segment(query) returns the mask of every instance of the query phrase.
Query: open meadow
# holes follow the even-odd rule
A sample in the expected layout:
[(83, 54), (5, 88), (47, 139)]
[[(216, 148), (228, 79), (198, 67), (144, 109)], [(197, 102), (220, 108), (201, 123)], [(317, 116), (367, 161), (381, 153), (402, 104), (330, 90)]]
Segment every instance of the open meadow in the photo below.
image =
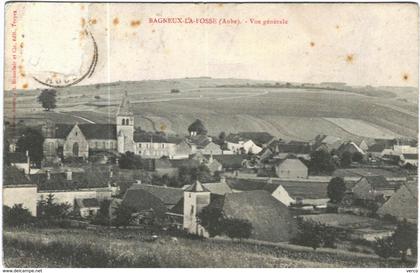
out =
[[(42, 123), (47, 119), (57, 122), (74, 123), (114, 123), (115, 114), (123, 92), (128, 92), (135, 114), (136, 125), (147, 131), (159, 130), (171, 134), (185, 134), (189, 124), (198, 118), (203, 121), (211, 135), (217, 135), (222, 131), (228, 132), (249, 131), (264, 131), (284, 139), (309, 140), (320, 134), (330, 134), (346, 139), (358, 140), (365, 137), (378, 138), (390, 138), (400, 136), (416, 137), (417, 133), (417, 100), (400, 99), (401, 89), (394, 94), (390, 88), (383, 92), (330, 90), (276, 87), (269, 83), (230, 79), (193, 78), (187, 79), (133, 82), (119, 82), (107, 84), (68, 87), (58, 90), (57, 107), (53, 112), (45, 112), (35, 100), (41, 90), (16, 91), (16, 119), (33, 124)], [(11, 121), (13, 114), (12, 106), (13, 96), (12, 92), (5, 92), (5, 119)], [(171, 93), (171, 89), (178, 89), (180, 93)]]
[(121, 230), (43, 229), (34, 229), (5, 230), (3, 234), (4, 254), (4, 263), (6, 267), (242, 267), (369, 267), (410, 267), (414, 264), (403, 264), (397, 260), (382, 260), (375, 255), (358, 253), (334, 249), (319, 249), (315, 251), (310, 248), (283, 243), (273, 244), (263, 244), (256, 242), (221, 240), (197, 240), (182, 238), (175, 239), (167, 235), (160, 235), (156, 241), (149, 241), (150, 235), (140, 230)]

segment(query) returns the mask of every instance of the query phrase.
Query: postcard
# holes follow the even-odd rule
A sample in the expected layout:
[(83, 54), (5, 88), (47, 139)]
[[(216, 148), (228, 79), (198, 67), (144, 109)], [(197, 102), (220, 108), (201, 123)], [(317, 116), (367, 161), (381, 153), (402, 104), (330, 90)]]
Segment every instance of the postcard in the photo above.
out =
[(10, 270), (22, 268), (211, 268), (407, 268), (417, 273), (418, 173), (419, 9), (415, 3), (208, 3), (32, 2), (21, 1), (5, 3), (4, 43), (3, 206), (3, 266)]

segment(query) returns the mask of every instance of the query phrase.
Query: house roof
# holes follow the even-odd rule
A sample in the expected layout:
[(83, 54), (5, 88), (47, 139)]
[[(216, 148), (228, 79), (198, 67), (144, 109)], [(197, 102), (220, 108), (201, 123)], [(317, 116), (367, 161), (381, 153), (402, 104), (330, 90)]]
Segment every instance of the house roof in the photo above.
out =
[(252, 140), (256, 145), (261, 146), (270, 143), (274, 138), (275, 137), (266, 132), (241, 132), (234, 134), (230, 134), (226, 137), (226, 141), (237, 143), (239, 142), (237, 141), (243, 141)]
[(405, 173), (398, 169), (392, 169), (370, 168), (353, 168), (341, 169), (341, 168), (335, 170), (332, 175), (334, 177), (353, 177), (374, 176), (395, 177), (405, 177), (406, 175)]
[(89, 169), (83, 172), (72, 172), (72, 179), (67, 181), (66, 172), (51, 172), (49, 180), (46, 172), (41, 172), (34, 174), (30, 175), (30, 180), (39, 186), (40, 190), (72, 190), (86, 188), (96, 188), (107, 187), (110, 180), (109, 176), (109, 172), (96, 169)]
[(302, 168), (307, 169), (307, 167), (301, 160), (297, 159), (289, 158), (287, 158), (283, 160), (277, 165), (280, 167), (287, 169), (291, 169)]
[(240, 169), (243, 165), (242, 166), (243, 161), (249, 157), (248, 155), (236, 154), (230, 154), (228, 155), (213, 155), (213, 158), (217, 160), (220, 164), (221, 163), (224, 168), (233, 169)]
[(273, 182), (269, 183), (260, 180), (244, 179), (234, 179), (226, 178), (227, 183), (231, 189), (238, 191), (243, 191), (264, 190), (271, 193), (280, 185), (287, 191), (292, 198), (296, 198), (299, 197), (307, 199), (322, 199), (327, 198), (327, 189), (328, 183), (320, 182), (312, 182), (290, 181)]
[(26, 154), (23, 152), (8, 152), (6, 156), (7, 160), (11, 163), (26, 163), (28, 159), (27, 158)]
[(404, 159), (413, 160), (418, 160), (418, 154), (403, 154)]
[(282, 241), (287, 241), (292, 237), (294, 223), (287, 206), (286, 206), (271, 196), (269, 192), (262, 190), (236, 193), (229, 193), (224, 196), (223, 201), (219, 200), (217, 201), (217, 206), (222, 206), (223, 213), (228, 217), (247, 220), (251, 223), (253, 228), (251, 237), (260, 240), (277, 242)]
[(123, 199), (122, 204), (127, 206), (139, 212), (140, 211), (151, 210), (155, 211), (158, 215), (162, 215), (168, 211), (168, 207), (175, 205), (176, 203), (169, 205), (165, 204), (160, 198), (156, 196), (156, 194), (149, 191), (143, 188), (135, 189), (130, 188), (125, 192)]
[(161, 186), (152, 185), (144, 184), (133, 184), (127, 191), (127, 193), (131, 191), (130, 196), (132, 195), (136, 198), (136, 192), (140, 193), (143, 191), (145, 191), (151, 194), (161, 201), (166, 205), (175, 205), (183, 196), (183, 191), (181, 188), (177, 188)]
[(339, 146), (337, 150), (337, 154), (341, 155), (342, 154), (347, 151), (348, 152), (352, 152), (356, 151), (362, 154), (365, 154), (365, 152), (355, 143), (351, 141), (344, 143)]
[(227, 183), (223, 182), (219, 182), (217, 183), (205, 183), (203, 184), (205, 187), (207, 189), (212, 193), (220, 195), (223, 195), (227, 193), (232, 193), (232, 190)]
[(76, 198), (75, 201), (77, 204), (79, 208), (86, 208), (99, 207), (100, 205), (98, 199), (94, 198), (86, 198), (82, 199), (80, 198)]
[(396, 189), (398, 186), (397, 184), (386, 180), (387, 179), (383, 176), (365, 176), (367, 177), (362, 177), (356, 184), (365, 179), (366, 179), (373, 189), (378, 190)]
[(132, 116), (133, 114), (130, 103), (127, 92), (126, 90), (122, 100), (120, 104), (117, 112), (117, 116)]
[(209, 191), (202, 183), (197, 180), (195, 182), (184, 190), (186, 192), (209, 192)]
[(32, 184), (32, 182), (25, 176), (24, 172), (12, 166), (5, 166), (3, 170), (3, 185), (13, 185), (28, 184)]
[(211, 141), (208, 136), (204, 135), (194, 135), (196, 136), (191, 136), (186, 139), (187, 143), (195, 145), (200, 149), (206, 147), (209, 143), (210, 145)]
[(417, 222), (418, 214), (418, 190), (417, 183), (404, 183), (391, 197), (385, 204), (378, 209), (377, 214), (382, 216), (389, 215), (399, 218), (403, 218)]
[(133, 137), (135, 142), (148, 143), (171, 143), (173, 142), (169, 142), (166, 136), (162, 134), (151, 133), (147, 132), (137, 132), (136, 130)]
[(376, 143), (372, 145), (368, 148), (367, 152), (382, 153), (386, 147), (387, 146), (386, 143)]

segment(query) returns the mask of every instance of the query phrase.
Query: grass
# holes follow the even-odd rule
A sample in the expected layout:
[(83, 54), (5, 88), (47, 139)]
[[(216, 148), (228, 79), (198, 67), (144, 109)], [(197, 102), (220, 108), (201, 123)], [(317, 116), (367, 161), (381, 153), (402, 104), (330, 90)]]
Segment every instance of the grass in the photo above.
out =
[(309, 248), (285, 244), (265, 245), (253, 242), (233, 242), (229, 240), (194, 240), (182, 238), (174, 239), (168, 236), (162, 235), (155, 243), (145, 240), (145, 234), (137, 230), (99, 230), (55, 229), (16, 229), (4, 231), (3, 237), (4, 249), (4, 262), (7, 267), (405, 267), (414, 265), (403, 264), (395, 260), (385, 261), (374, 256), (347, 252), (337, 250), (321, 249), (314, 251)]

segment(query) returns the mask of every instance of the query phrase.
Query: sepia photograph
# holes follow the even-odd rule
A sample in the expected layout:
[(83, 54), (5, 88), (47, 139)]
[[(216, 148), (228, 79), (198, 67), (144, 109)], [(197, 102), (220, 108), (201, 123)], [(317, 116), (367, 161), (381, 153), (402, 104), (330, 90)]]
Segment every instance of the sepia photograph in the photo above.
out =
[(223, 2), (216, 3), (64, 2), (10, 1), (4, 4), (2, 202), (2, 270), (8, 272), (30, 268), (36, 270), (79, 268), (309, 268), (397, 268), (399, 272), (418, 272), (418, 169), (419, 9), (416, 3), (246, 3)]

